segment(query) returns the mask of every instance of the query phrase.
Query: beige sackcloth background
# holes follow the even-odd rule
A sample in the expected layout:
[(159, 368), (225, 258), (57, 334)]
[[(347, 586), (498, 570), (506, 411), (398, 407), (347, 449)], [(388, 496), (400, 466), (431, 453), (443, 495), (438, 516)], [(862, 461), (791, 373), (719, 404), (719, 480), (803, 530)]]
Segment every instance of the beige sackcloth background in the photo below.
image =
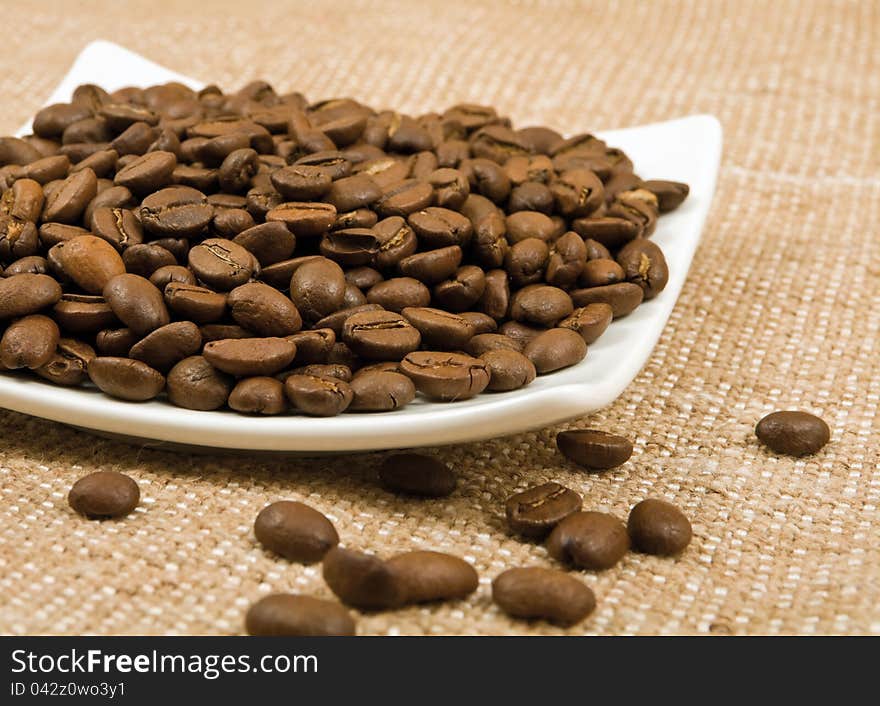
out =
[[(274, 590), (330, 596), (319, 569), (287, 563), (261, 550), (253, 539), (252, 522), (263, 505), (284, 498), (303, 500), (332, 517), (345, 545), (386, 555), (422, 547), (453, 552), (472, 560), (482, 577), (479, 592), (462, 602), (357, 617), (363, 634), (562, 634), (561, 629), (506, 619), (490, 601), (490, 580), (508, 566), (553, 565), (542, 546), (519, 542), (504, 532), (503, 500), (517, 489), (552, 479), (583, 492), (586, 507), (625, 516), (646, 495), (679, 503), (693, 521), (694, 541), (677, 561), (630, 554), (609, 572), (579, 574), (597, 592), (598, 610), (570, 634), (880, 634), (880, 472), (878, 468), (880, 369), (880, 3), (874, 2), (478, 2), (176, 3), (16, 2), (5, 7), (1, 88), (3, 132), (12, 132), (38, 108), (87, 41), (111, 39), (177, 70), (231, 89), (256, 76), (315, 99), (343, 95), (412, 112), (441, 109), (457, 101), (491, 102), (521, 125), (544, 122), (566, 132), (628, 126), (706, 111), (720, 117), (725, 133), (724, 157), (712, 213), (679, 302), (649, 363), (616, 404), (576, 423), (619, 432), (635, 440), (635, 456), (622, 468), (597, 476), (580, 472), (554, 451), (554, 429), (431, 451), (458, 471), (461, 483), (452, 497), (435, 501), (403, 500), (377, 489), (372, 476), (381, 454), (320, 460), (181, 455), (129, 446), (14, 413), (0, 412), (0, 634), (238, 634), (250, 602)], [(100, 523), (78, 518), (65, 503), (69, 487), (81, 474), (100, 469), (122, 470), (139, 481), (143, 503), (125, 520)], [(780, 408), (801, 408), (821, 414), (832, 428), (832, 442), (818, 455), (800, 460), (775, 456), (758, 446), (752, 428), (761, 415)]]

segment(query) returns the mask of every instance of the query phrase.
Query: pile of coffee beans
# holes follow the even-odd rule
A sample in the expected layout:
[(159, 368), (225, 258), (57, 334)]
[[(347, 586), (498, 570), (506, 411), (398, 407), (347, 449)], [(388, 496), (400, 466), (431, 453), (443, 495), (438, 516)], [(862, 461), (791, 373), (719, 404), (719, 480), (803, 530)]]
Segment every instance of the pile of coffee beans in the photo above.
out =
[(578, 363), (610, 323), (662, 291), (669, 276), (663, 253), (651, 240), (659, 215), (677, 207), (689, 193), (685, 183), (641, 180), (627, 155), (588, 133), (565, 137), (545, 126), (516, 129), (492, 107), (466, 104), (419, 116), (371, 108), (347, 97), (310, 103), (299, 93), (280, 94), (259, 80), (227, 95), (214, 85), (196, 92), (178, 83), (108, 92), (95, 85), (78, 86), (69, 103), (50, 105), (36, 113), (32, 135), (0, 138), (0, 365), (7, 370), (31, 371), (51, 383), (68, 386), (91, 383), (110, 396), (138, 402), (159, 397), (194, 411), (229, 408), (245, 414), (272, 415), (292, 411), (316, 416), (397, 410), (416, 399), (451, 401), (520, 388), (537, 377)]

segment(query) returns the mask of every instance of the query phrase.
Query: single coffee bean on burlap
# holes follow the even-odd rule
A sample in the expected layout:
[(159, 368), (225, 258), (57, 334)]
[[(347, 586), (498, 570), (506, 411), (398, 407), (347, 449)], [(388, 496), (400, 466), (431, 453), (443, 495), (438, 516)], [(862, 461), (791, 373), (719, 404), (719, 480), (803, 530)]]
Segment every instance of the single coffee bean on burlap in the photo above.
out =
[(460, 558), (449, 554), (432, 551), (414, 551), (395, 556), (386, 562), (386, 566), (392, 573), (402, 592), (402, 604), (413, 604), (450, 600), (459, 600), (465, 598), (478, 588), (478, 574), (471, 564)]
[(670, 503), (657, 499), (647, 499), (634, 506), (630, 513), (627, 528), (633, 547), (645, 553), (667, 556), (679, 554), (688, 546), (692, 537), (692, 527), (686, 516), (676, 507)]
[(277, 501), (262, 509), (255, 520), (254, 529), (257, 540), (268, 549), (290, 560), (306, 564), (320, 561), (329, 550), (338, 544), (339, 538), (334, 526), (322, 513), (303, 503), (292, 501)]
[(590, 511), (586, 512), (580, 511), (569, 515), (558, 523), (548, 537), (546, 545), (551, 556), (561, 562), (591, 570), (605, 570), (615, 565), (628, 551), (630, 544), (627, 528), (621, 521), (609, 514)]
[(456, 477), (453, 471), (445, 464), (433, 457), (415, 453), (393, 454), (383, 460), (379, 467), (378, 476), (383, 487), (391, 492), (424, 497), (437, 498), (450, 495), (456, 487)]
[(579, 580), (561, 571), (539, 567), (512, 568), (497, 576), (492, 583), (492, 600), (506, 613), (512, 617), (526, 619), (541, 619), (565, 627), (576, 624), (592, 613), (596, 605), (595, 597), (592, 590)]
[(331, 636), (353, 636), (356, 632), (355, 622), (347, 610), (337, 602), (309, 596), (288, 594), (273, 594), (264, 597), (250, 607), (245, 617), (245, 629), (249, 635), (268, 637), (308, 637)]
[(759, 440), (776, 453), (794, 456), (803, 456), (818, 452), (830, 439), (830, 429), (822, 419), (809, 413), (800, 411), (779, 411), (767, 415), (758, 422), (755, 432)]
[(585, 429), (581, 430), (576, 429), (559, 432), (556, 438), (556, 446), (568, 459), (589, 470), (600, 471), (620, 466), (628, 460), (632, 454), (633, 448), (632, 443), (626, 438), (598, 430)]
[(335, 546), (325, 555), (322, 568), (325, 582), (342, 602), (358, 609), (368, 611), (384, 610), (397, 607), (403, 604), (404, 596), (403, 586), (387, 563), (375, 556)]
[(566, 517), (580, 510), (582, 506), (582, 498), (578, 493), (555, 482), (550, 482), (536, 486), (515, 494), (506, 500), (505, 511), (509, 527), (513, 532), (525, 536), (535, 538), (544, 536)]
[(138, 485), (133, 479), (120, 473), (109, 471), (98, 471), (79, 479), (71, 488), (68, 495), (68, 503), (75, 511), (92, 519), (102, 519), (122, 517), (133, 511), (138, 504), (140, 497)]

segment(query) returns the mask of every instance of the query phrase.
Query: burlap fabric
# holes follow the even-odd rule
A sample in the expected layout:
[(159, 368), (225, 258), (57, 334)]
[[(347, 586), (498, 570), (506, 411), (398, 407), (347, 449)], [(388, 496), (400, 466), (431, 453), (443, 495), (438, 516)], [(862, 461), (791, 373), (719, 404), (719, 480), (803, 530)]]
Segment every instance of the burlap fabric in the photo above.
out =
[[(273, 590), (330, 595), (316, 567), (293, 566), (263, 552), (252, 537), (253, 518), (266, 503), (283, 497), (304, 500), (332, 517), (346, 545), (386, 555), (419, 547), (461, 553), (481, 573), (481, 589), (466, 602), (359, 617), (360, 632), (371, 634), (560, 634), (550, 626), (510, 621), (491, 604), (489, 581), (507, 566), (553, 564), (543, 548), (505, 535), (502, 505), (506, 495), (550, 478), (582, 491), (586, 506), (625, 517), (631, 505), (648, 495), (673, 500), (691, 516), (696, 536), (685, 555), (676, 561), (630, 554), (610, 572), (582, 575), (598, 596), (597, 612), (571, 633), (626, 634), (880, 633), (880, 585), (878, 435), (880, 303), (880, 131), (880, 6), (872, 2), (702, 2), (490, 3), (466, 2), (372, 3), (182, 3), (13, 3), (5, 8), (1, 128), (11, 132), (32, 114), (89, 39), (110, 38), (182, 72), (232, 88), (255, 76), (315, 98), (347, 94), (378, 105), (423, 112), (464, 100), (493, 102), (521, 125), (543, 121), (565, 131), (633, 125), (698, 112), (717, 114), (725, 129), (724, 159), (712, 214), (686, 285), (664, 335), (644, 371), (615, 404), (584, 422), (633, 437), (637, 451), (625, 467), (603, 475), (581, 474), (554, 451), (554, 428), (493, 441), (431, 451), (460, 472), (460, 487), (452, 497), (431, 503), (400, 499), (378, 490), (371, 476), (380, 456), (309, 459), (182, 455), (132, 447), (13, 413), (3, 413), (0, 455), (0, 633), (235, 634), (248, 603)], [(96, 469), (118, 469), (139, 480), (144, 502), (124, 521), (91, 523), (72, 514), (65, 495), (76, 478)], [(752, 426), (763, 414), (779, 408), (802, 408), (822, 414), (832, 428), (832, 444), (804, 461), (774, 456), (757, 445)]]

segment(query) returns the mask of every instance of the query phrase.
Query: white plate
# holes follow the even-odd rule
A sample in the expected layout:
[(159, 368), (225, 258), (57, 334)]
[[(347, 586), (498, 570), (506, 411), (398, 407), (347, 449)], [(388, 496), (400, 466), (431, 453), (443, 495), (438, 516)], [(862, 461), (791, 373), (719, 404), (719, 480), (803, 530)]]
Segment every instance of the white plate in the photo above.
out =
[[(719, 121), (710, 115), (695, 115), (671, 121), (601, 133), (602, 138), (630, 154), (638, 172), (646, 178), (662, 178), (688, 182), (691, 194), (681, 208), (661, 218), (653, 240), (662, 246), (670, 269), (669, 285), (659, 296), (639, 307), (632, 315), (613, 323), (580, 364), (537, 380), (520, 391), (481, 395), (472, 400), (448, 404), (418, 401), (397, 412), (376, 414), (347, 413), (335, 418), (288, 416), (257, 418), (229, 412), (197, 412), (177, 408), (163, 402), (132, 403), (111, 399), (94, 390), (61, 388), (19, 375), (0, 375), (0, 407), (102, 432), (182, 444), (234, 449), (312, 452), (333, 452), (425, 446), (477, 440), (533, 429), (592, 412), (612, 402), (624, 390), (645, 363), (659, 337), (680, 292), (710, 206), (720, 160), (722, 137)], [(197, 88), (199, 84), (113, 44), (101, 41), (87, 45), (48, 102), (67, 101), (76, 85), (90, 81), (111, 90), (127, 85), (148, 85), (176, 79)]]

